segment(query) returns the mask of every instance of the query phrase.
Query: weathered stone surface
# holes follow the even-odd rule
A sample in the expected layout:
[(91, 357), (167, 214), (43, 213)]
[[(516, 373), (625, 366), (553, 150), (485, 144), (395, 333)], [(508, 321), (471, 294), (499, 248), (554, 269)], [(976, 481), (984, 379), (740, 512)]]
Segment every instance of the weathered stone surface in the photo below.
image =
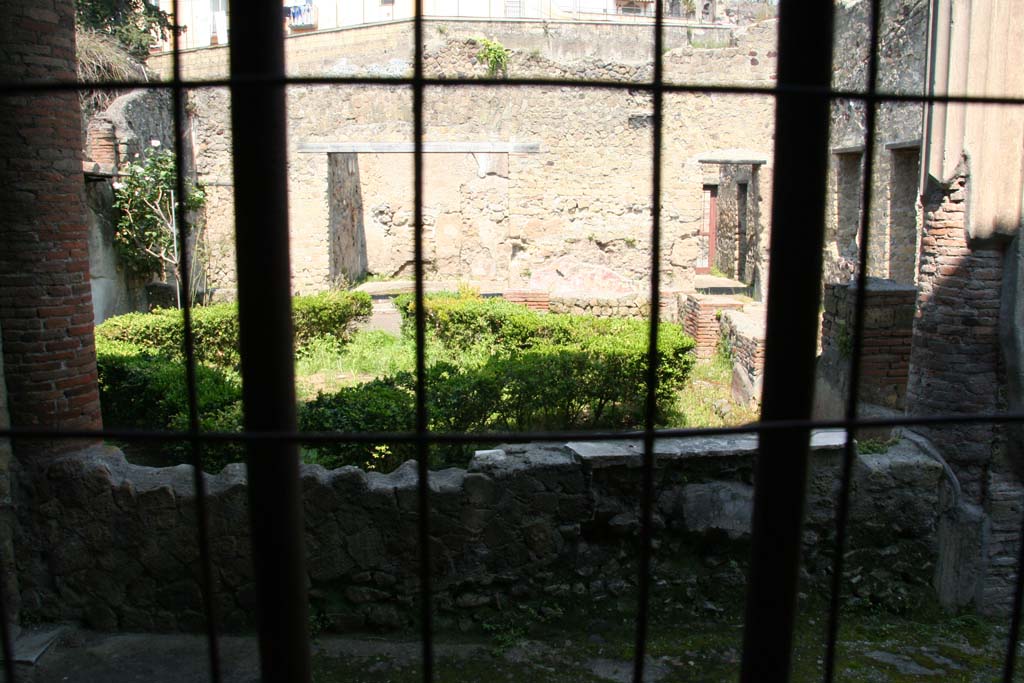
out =
[[(634, 464), (636, 444), (517, 444), (477, 453), (467, 471), (452, 469), (431, 474), (431, 560), (436, 603), (446, 611), (472, 610), (542, 595), (558, 599), (628, 593), (635, 578), (635, 545), (639, 532), (639, 470)], [(38, 506), (26, 510), (22, 524), (27, 542), (18, 561), (23, 608), (36, 619), (83, 619), (99, 628), (168, 630), (202, 628), (199, 562), (190, 467), (151, 469), (128, 464), (115, 449), (94, 449), (52, 462), (35, 475)], [(416, 512), (417, 478), (415, 463), (407, 463), (390, 474), (302, 467), (307, 559), (312, 602), (327, 619), (348, 628), (399, 628), (413, 622), (420, 571)], [(681, 541), (699, 536), (740, 538), (749, 533), (753, 462), (757, 442), (744, 436), (708, 439), (663, 439), (658, 442), (657, 502), (653, 517), (658, 554), (684, 552)], [(855, 464), (854, 535), (858, 564), (895, 553), (918, 557), (934, 551), (943, 469), (906, 443), (886, 454), (859, 456)], [(243, 467), (231, 467), (207, 480), (216, 604), (228, 629), (249, 628), (256, 604)], [(814, 434), (807, 526), (809, 545), (828, 535), (843, 433)], [(722, 581), (743, 572), (723, 563)], [(659, 578), (684, 580), (669, 573), (658, 561)]]
[(704, 484), (693, 484), (683, 488), (683, 506), (687, 528), (696, 532), (715, 530), (723, 531), (731, 538), (739, 538), (750, 534), (753, 503), (753, 487), (748, 485), (736, 482), (711, 482)]

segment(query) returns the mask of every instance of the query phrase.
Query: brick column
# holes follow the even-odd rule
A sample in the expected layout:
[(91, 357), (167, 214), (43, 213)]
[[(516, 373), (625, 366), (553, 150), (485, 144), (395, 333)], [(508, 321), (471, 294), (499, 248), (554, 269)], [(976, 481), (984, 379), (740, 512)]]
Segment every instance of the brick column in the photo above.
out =
[[(0, 319), (2, 325), (4, 362), (12, 425), (63, 428), (94, 428), (100, 426), (86, 227), (83, 199), (81, 112), (77, 94), (73, 91), (20, 95), (0, 98), (0, 153), (4, 162), (0, 167)], [(75, 70), (74, 4), (72, 0), (0, 0), (5, 23), (0, 51), (0, 76), (6, 81), (74, 80)]]
[[(966, 176), (958, 176), (947, 186), (933, 187), (924, 198), (925, 219), (922, 236), (919, 281), (906, 407), (909, 414), (961, 413), (970, 414), (995, 411), (1001, 408), (1000, 387), (1005, 386), (999, 361), (999, 319), (1003, 250), (999, 245), (968, 245), (964, 222), (967, 190)], [(983, 500), (987, 473), (999, 435), (992, 424), (958, 425), (936, 429), (934, 441), (954, 468), (969, 498), (977, 503)]]

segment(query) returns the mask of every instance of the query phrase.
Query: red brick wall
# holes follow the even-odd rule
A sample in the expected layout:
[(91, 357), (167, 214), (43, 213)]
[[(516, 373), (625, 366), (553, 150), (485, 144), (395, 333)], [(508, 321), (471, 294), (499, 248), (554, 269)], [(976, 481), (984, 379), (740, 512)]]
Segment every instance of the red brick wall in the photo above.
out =
[[(0, 194), (3, 210), (0, 226), (0, 319), (2, 323), (4, 364), (12, 425), (81, 428), (100, 427), (86, 228), (83, 200), (81, 113), (77, 93), (71, 91), (29, 94), (0, 98), (0, 153), (4, 162), (0, 167)], [(0, 75), (5, 81), (75, 79), (74, 4), (71, 0), (0, 0), (6, 25), (0, 51)]]
[[(862, 338), (860, 400), (896, 409), (904, 408), (910, 359), (916, 287), (869, 277), (866, 292), (864, 329)], [(822, 354), (834, 354), (847, 360), (851, 352), (856, 294), (855, 283), (825, 284), (824, 297), (824, 313), (822, 317)], [(848, 386), (848, 377), (831, 378), (838, 390), (845, 391)], [(834, 367), (848, 367), (847, 362)]]
[(534, 290), (509, 290), (502, 293), (503, 298), (511, 302), (522, 304), (533, 310), (545, 312), (549, 311), (549, 296), (546, 291)]
[(696, 352), (698, 357), (707, 358), (714, 355), (720, 335), (720, 324), (716, 314), (721, 310), (736, 309), (741, 309), (743, 304), (731, 298), (713, 295), (705, 295), (692, 293), (687, 295), (683, 307), (683, 326), (686, 333), (696, 341)]
[[(1004, 248), (999, 245), (968, 245), (964, 225), (967, 188), (967, 177), (959, 176), (947, 187), (933, 187), (924, 198), (925, 219), (923, 231), (919, 272), (919, 284), (906, 412), (913, 414), (961, 413), (966, 414), (1001, 410), (1000, 387), (1005, 386), (999, 359), (998, 330)], [(987, 473), (999, 435), (994, 425), (956, 425), (934, 430), (934, 441), (957, 472), (966, 493), (975, 501), (983, 500)]]

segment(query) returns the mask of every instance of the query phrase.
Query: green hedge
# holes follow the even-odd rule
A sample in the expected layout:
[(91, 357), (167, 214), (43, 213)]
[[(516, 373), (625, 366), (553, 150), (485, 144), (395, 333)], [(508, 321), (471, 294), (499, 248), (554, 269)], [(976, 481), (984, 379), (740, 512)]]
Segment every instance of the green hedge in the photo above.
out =
[[(188, 398), (185, 364), (131, 343), (97, 338), (96, 348), (101, 407), (104, 425), (111, 428), (187, 430), (188, 426)], [(196, 368), (197, 397), (201, 428), (210, 431), (238, 431), (241, 427), (241, 382), (234, 372), (200, 364)], [(215, 444), (204, 447), (204, 467), (210, 471), (218, 470), (226, 463), (239, 459), (243, 450), (236, 444)], [(152, 449), (177, 462), (189, 462), (189, 445), (180, 443), (147, 445)], [(129, 448), (138, 450), (147, 446), (130, 443)]]
[[(557, 343), (539, 337), (529, 347), (509, 353), (496, 353), (481, 365), (460, 366), (440, 362), (427, 369), (427, 407), (430, 429), (436, 432), (462, 432), (480, 434), (483, 441), (488, 431), (506, 431), (605, 428), (635, 428), (641, 426), (646, 397), (647, 330), (624, 321), (608, 321), (618, 333), (589, 336), (578, 332), (590, 322), (570, 322), (558, 332), (578, 334), (575, 340)], [(411, 373), (401, 373), (392, 378), (321, 395), (303, 409), (299, 419), (301, 430), (343, 433), (409, 431), (413, 429), (415, 381)], [(673, 413), (676, 393), (681, 389), (693, 362), (693, 342), (675, 326), (666, 325), (659, 336), (658, 419), (664, 421)], [(328, 466), (353, 465), (389, 469), (416, 455), (411, 444), (377, 444), (347, 443), (309, 446), (316, 454), (316, 461)], [(474, 447), (468, 445), (432, 446), (430, 463), (434, 466), (464, 464)]]
[[(314, 338), (327, 335), (343, 338), (348, 337), (354, 323), (372, 314), (372, 303), (369, 295), (362, 292), (329, 292), (320, 294), (295, 297), (292, 304), (296, 346), (301, 347)], [(172, 358), (181, 358), (183, 354), (183, 314), (178, 309), (163, 309), (151, 314), (135, 313), (110, 318), (96, 328), (97, 339), (128, 342)], [(238, 344), (238, 321), (237, 304), (223, 303), (191, 309), (196, 357), (199, 361), (227, 368), (237, 367), (239, 363)]]
[[(514, 356), (531, 349), (545, 349), (549, 357), (553, 348), (561, 347), (590, 358), (593, 363), (610, 365), (620, 374), (629, 366), (629, 376), (643, 385), (642, 368), (646, 368), (648, 321), (563, 314), (543, 314), (504, 300), (449, 294), (445, 293), (426, 297), (425, 320), (428, 332), (444, 344), (465, 350), (480, 345), (489, 346), (494, 354)], [(662, 323), (659, 327), (658, 343), (659, 363), (659, 402), (667, 401), (684, 384), (694, 360), (695, 342), (675, 323)], [(403, 332), (408, 333), (413, 328), (414, 304), (412, 295), (402, 295), (394, 301), (403, 319)]]

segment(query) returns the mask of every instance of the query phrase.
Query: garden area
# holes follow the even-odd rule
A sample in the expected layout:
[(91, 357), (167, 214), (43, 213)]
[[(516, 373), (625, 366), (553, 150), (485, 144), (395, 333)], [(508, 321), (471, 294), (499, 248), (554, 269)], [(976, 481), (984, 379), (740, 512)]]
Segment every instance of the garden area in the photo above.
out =
[[(433, 446), (430, 453), (431, 467), (464, 466), (475, 449), (490, 447), (488, 432), (537, 430), (640, 429), (643, 423), (648, 334), (647, 321), (535, 312), (524, 306), (466, 291), (431, 294), (425, 301), (428, 428), (435, 432), (479, 434), (479, 443)], [(402, 294), (393, 301), (402, 318), (401, 335), (365, 326), (373, 307), (369, 296), (359, 291), (340, 291), (293, 298), (299, 430), (311, 432), (357, 433), (412, 432), (415, 425), (415, 382), (414, 299)], [(181, 310), (170, 309), (114, 317), (95, 328), (103, 417), (107, 428), (185, 430), (189, 424)], [(660, 326), (657, 405), (658, 426), (698, 426), (743, 423), (757, 418), (751, 409), (730, 402), (731, 363), (725, 348), (712, 361), (696, 361), (693, 342), (677, 324), (664, 323)], [(241, 381), (239, 370), (237, 306), (219, 303), (192, 309), (200, 429), (211, 431), (242, 430)], [(351, 465), (387, 472), (415, 456), (414, 443), (366, 443), (341, 441), (302, 446), (303, 460), (330, 468)], [(158, 444), (120, 443), (132, 462), (161, 466), (190, 462), (187, 442)], [(208, 443), (203, 450), (204, 467), (212, 473), (245, 457), (241, 443)]]

